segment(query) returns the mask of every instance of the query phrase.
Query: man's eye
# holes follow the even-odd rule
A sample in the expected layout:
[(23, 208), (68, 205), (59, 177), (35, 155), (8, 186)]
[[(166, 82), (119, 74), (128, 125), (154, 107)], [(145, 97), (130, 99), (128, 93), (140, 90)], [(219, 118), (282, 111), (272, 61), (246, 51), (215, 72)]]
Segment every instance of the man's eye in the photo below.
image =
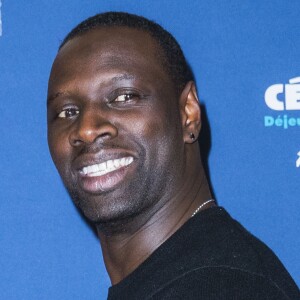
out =
[(114, 99), (114, 102), (125, 102), (131, 100), (137, 96), (134, 94), (123, 94), (118, 96)]
[(69, 109), (65, 109), (61, 111), (58, 115), (59, 118), (70, 118), (75, 116), (79, 114), (79, 110), (74, 108), (67, 108)]

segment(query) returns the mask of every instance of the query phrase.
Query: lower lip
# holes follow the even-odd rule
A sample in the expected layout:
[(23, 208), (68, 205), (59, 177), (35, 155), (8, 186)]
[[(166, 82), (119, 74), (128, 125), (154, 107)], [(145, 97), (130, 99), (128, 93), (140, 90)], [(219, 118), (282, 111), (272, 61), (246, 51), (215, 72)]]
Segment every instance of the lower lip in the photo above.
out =
[(116, 170), (100, 176), (90, 177), (91, 176), (81, 175), (80, 178), (80, 185), (82, 186), (83, 190), (89, 193), (99, 193), (108, 191), (113, 189), (123, 181), (124, 181), (127, 174), (132, 166), (132, 162), (129, 166), (122, 167)]

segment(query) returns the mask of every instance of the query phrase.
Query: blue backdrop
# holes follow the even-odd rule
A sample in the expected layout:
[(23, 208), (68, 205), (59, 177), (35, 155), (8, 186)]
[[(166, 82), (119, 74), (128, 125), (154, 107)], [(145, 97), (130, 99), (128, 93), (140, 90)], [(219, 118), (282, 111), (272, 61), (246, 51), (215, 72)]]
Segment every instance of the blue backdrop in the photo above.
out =
[(99, 243), (93, 233), (78, 214), (62, 185), (48, 152), (46, 137), (46, 96), (48, 75), (59, 44), (68, 31), (86, 17), (109, 10), (127, 11), (143, 15), (158, 22), (174, 34), (180, 43), (194, 71), (201, 100), (206, 108), (211, 130), (211, 148), (209, 159), (211, 179), (215, 193), (220, 205), (225, 206), (234, 217), (271, 247), (283, 262), (298, 284), (300, 283), (299, 257), (300, 165), (300, 87), (300, 37), (300, 0), (255, 1), (251, 0), (180, 1), (168, 0), (150, 1), (116, 0), (96, 1), (80, 0), (64, 1), (52, 0), (10, 1), (2, 0), (1, 15), (2, 27), (0, 39), (0, 120), (1, 154), (0, 249), (0, 299), (105, 299), (109, 282), (102, 259)]

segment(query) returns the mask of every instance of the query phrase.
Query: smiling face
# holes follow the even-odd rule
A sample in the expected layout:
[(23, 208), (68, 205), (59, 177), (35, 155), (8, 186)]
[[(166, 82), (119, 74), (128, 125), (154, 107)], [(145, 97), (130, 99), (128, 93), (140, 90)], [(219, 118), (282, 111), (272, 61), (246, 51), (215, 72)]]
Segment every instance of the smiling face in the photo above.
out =
[(51, 155), (64, 183), (76, 204), (91, 221), (100, 222), (130, 218), (146, 210), (158, 206), (171, 197), (182, 178), (185, 166), (184, 143), (177, 94), (172, 82), (161, 63), (159, 48), (151, 36), (142, 31), (123, 27), (97, 28), (66, 43), (59, 52), (53, 65), (49, 81), (48, 98), (48, 139)]

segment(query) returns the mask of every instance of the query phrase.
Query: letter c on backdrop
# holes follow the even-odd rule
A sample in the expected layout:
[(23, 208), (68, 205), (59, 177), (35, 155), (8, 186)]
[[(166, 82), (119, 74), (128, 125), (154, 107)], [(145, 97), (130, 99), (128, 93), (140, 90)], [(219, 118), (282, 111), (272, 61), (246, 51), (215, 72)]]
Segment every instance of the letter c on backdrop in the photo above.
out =
[(267, 89), (265, 93), (265, 101), (268, 107), (272, 109), (273, 110), (279, 111), (283, 111), (284, 109), (284, 102), (280, 101), (277, 97), (279, 94), (283, 93), (284, 89), (284, 85), (282, 84), (274, 84)]

